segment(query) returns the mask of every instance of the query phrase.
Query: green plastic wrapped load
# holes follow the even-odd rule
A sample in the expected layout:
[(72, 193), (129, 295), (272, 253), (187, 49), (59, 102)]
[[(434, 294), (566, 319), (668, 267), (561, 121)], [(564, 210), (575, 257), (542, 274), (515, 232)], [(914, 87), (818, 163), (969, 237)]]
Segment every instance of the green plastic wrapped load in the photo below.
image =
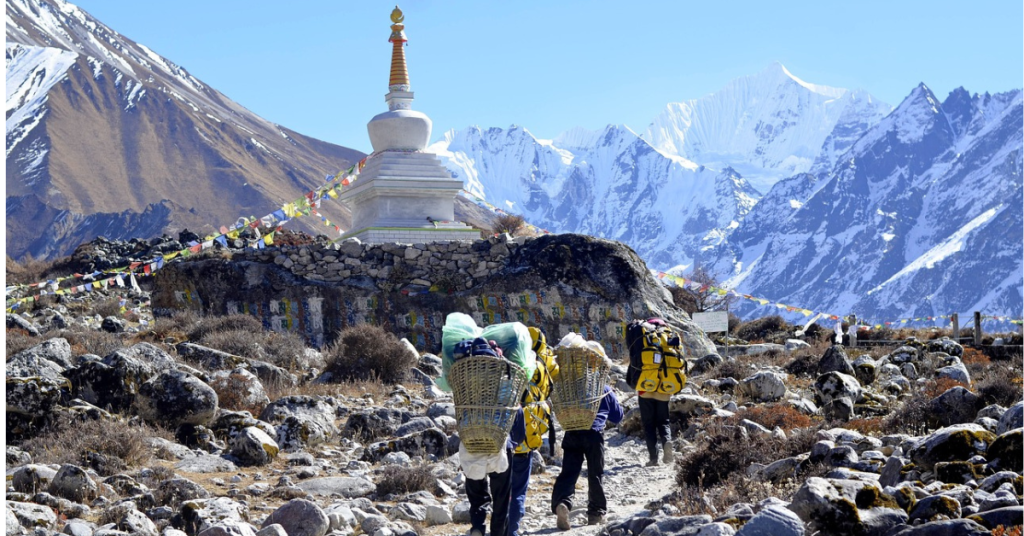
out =
[(487, 340), (494, 340), (502, 350), (503, 357), (524, 369), (528, 378), (533, 376), (536, 365), (536, 355), (532, 348), (532, 340), (527, 327), (519, 322), (495, 324), (480, 329), (471, 316), (463, 313), (449, 313), (442, 331), (442, 376), (435, 381), (442, 390), (451, 392), (451, 387), (447, 384), (448, 372), (454, 361), (453, 352), (456, 345), (463, 340), (481, 337)]

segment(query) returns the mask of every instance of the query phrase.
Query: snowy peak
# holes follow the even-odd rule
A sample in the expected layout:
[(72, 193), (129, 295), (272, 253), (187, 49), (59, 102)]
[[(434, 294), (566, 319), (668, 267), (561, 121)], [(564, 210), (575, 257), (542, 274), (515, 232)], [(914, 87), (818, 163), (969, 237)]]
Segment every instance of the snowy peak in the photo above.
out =
[[(716, 169), (733, 167), (757, 188), (766, 191), (780, 179), (810, 170), (822, 152), (825, 141), (844, 117), (846, 129), (860, 128), (878, 121), (891, 109), (864, 92), (811, 84), (796, 77), (781, 64), (776, 63), (757, 74), (733, 80), (722, 89), (700, 99), (670, 104), (649, 126), (643, 137), (662, 153), (679, 156)], [(843, 139), (828, 146), (831, 150), (848, 148), (851, 141)]]

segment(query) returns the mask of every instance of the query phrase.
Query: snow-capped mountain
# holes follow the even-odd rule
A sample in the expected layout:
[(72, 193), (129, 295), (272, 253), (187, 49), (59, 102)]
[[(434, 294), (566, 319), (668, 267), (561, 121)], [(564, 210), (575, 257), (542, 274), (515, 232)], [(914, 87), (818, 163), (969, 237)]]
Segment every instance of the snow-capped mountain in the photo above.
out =
[(512, 212), (522, 214), (530, 223), (555, 232), (578, 232), (625, 241), (652, 265), (692, 264), (701, 251), (719, 243), (728, 229), (735, 226), (757, 201), (758, 194), (732, 169), (717, 171), (660, 152), (625, 126), (609, 126), (602, 131), (570, 130), (554, 140), (539, 140), (521, 126), (505, 130), (472, 128), (446, 133), (445, 138), (428, 149), (438, 153), (456, 178), (464, 179), (467, 190)]
[[(6, 0), (7, 175), (7, 254), (17, 259), (29, 253), (38, 258), (66, 254), (80, 243), (101, 235), (111, 238), (145, 237), (186, 227), (202, 231), (233, 222), (238, 216), (261, 215), (321, 183), (324, 177), (362, 157), (362, 153), (312, 139), (260, 118), (152, 50), (121, 35), (65, 0)], [(347, 214), (339, 207), (324, 209), (336, 221), (347, 222)]]
[(857, 139), (827, 176), (801, 175), (779, 182), (715, 251), (714, 273), (732, 275), (725, 284), (747, 293), (840, 314), (853, 312), (869, 318), (888, 319), (980, 311), (1019, 316), (1024, 306), (1024, 241), (1022, 131), (1022, 91), (971, 96), (963, 87), (953, 91), (942, 103), (922, 83), (893, 112)]
[(830, 164), (869, 126), (881, 119), (892, 108), (863, 91), (852, 91), (807, 83), (793, 75), (781, 64), (775, 63), (758, 74), (733, 80), (719, 91), (699, 99), (669, 104), (647, 129), (643, 137), (661, 152), (682, 157), (716, 169), (733, 168), (760, 192), (766, 192), (777, 180), (810, 171), (820, 157)]

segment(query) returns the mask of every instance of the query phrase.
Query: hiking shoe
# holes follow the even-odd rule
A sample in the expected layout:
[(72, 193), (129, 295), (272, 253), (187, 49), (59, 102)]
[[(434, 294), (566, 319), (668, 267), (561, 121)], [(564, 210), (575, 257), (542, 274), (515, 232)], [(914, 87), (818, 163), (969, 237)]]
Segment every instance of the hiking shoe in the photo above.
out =
[(605, 523), (605, 516), (600, 514), (588, 514), (587, 523), (589, 525), (599, 525)]
[(476, 528), (472, 528), (474, 529), (471, 529), (468, 536), (484, 536), (484, 532), (480, 529)]
[(569, 530), (571, 527), (569, 520), (569, 508), (564, 503), (560, 503), (555, 509), (557, 518), (556, 523), (557, 527), (561, 530)]
[(657, 466), (659, 465), (659, 461), (656, 456), (649, 459), (650, 460), (646, 463), (646, 467), (652, 467)]
[(670, 443), (666, 443), (663, 448), (663, 462), (666, 464), (671, 464), (675, 461), (674, 448)]

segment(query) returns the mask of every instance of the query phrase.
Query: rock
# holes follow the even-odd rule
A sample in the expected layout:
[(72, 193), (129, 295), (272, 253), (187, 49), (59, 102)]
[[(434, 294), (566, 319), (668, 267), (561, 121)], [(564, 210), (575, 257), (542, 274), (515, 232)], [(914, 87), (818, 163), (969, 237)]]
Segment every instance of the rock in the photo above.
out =
[(31, 494), (47, 489), (57, 473), (57, 471), (45, 465), (37, 464), (30, 464), (9, 470), (9, 484), (17, 492)]
[(777, 506), (772, 506), (762, 510), (748, 521), (735, 535), (740, 536), (803, 536), (804, 532), (803, 521), (791, 510)]
[(119, 350), (116, 352), (124, 352), (129, 356), (138, 359), (152, 367), (156, 371), (171, 370), (177, 368), (178, 364), (175, 359), (166, 352), (155, 345), (145, 342), (139, 342), (125, 349)]
[(883, 493), (877, 484), (850, 480), (828, 480), (817, 477), (810, 477), (795, 494), (789, 508), (807, 523), (808, 530), (831, 534), (849, 535), (866, 533), (881, 534), (892, 527), (906, 522), (908, 517), (892, 497)]
[(231, 407), (246, 408), (266, 406), (270, 401), (259, 378), (255, 374), (244, 368), (237, 368), (230, 371), (217, 371), (211, 374), (211, 380), (209, 384), (216, 392), (220, 393), (218, 397), (220, 404), (227, 403), (223, 399), (225, 393), (229, 393), (232, 401)]
[(732, 526), (725, 523), (716, 522), (702, 526), (695, 536), (733, 536), (736, 532)]
[(238, 470), (237, 466), (231, 461), (215, 455), (199, 455), (185, 458), (174, 465), (175, 469), (183, 472), (200, 473), (225, 472), (233, 472)]
[(926, 522), (945, 519), (955, 519), (961, 517), (961, 504), (955, 499), (945, 495), (934, 495), (918, 500), (910, 512), (910, 521), (919, 520), (923, 520)]
[(974, 416), (981, 407), (982, 401), (976, 394), (961, 386), (954, 386), (929, 402), (926, 415), (930, 425), (943, 427), (961, 423), (968, 423), (974, 420)]
[(40, 335), (39, 329), (26, 319), (17, 314), (7, 313), (6, 316), (6, 324), (8, 329), (14, 328), (23, 329), (30, 335), (36, 337)]
[(1001, 508), (1020, 505), (1015, 494), (1011, 491), (1006, 489), (998, 489), (987, 498), (981, 501), (978, 507), (978, 513), (984, 512)]
[(443, 507), (435, 505), (427, 505), (425, 514), (427, 524), (431, 526), (436, 525), (442, 525), (452, 523), (453, 519), (448, 510)]
[(711, 516), (706, 515), (694, 515), (688, 516), (662, 518), (657, 519), (651, 524), (646, 526), (638, 535), (642, 536), (674, 535), (687, 536), (697, 533), (701, 527), (712, 522)]
[(314, 503), (303, 499), (293, 499), (275, 510), (264, 522), (262, 528), (276, 523), (281, 525), (289, 536), (322, 536), (327, 533), (329, 526), (329, 521), (325, 512)]
[(82, 468), (69, 464), (64, 464), (59, 469), (50, 484), (48, 490), (51, 494), (68, 499), (75, 502), (83, 503), (94, 498), (98, 489), (97, 485), (86, 473)]
[[(401, 411), (385, 408), (378, 408), (372, 411), (363, 411), (350, 415), (344, 428), (344, 435), (364, 443), (370, 442), (384, 437), (393, 436), (398, 427), (402, 424), (402, 415)], [(452, 405), (451, 416), (454, 416), (454, 405)], [(434, 417), (428, 411), (428, 416)]]
[(283, 526), (275, 523), (264, 527), (256, 533), (256, 536), (289, 536), (287, 532)]
[(176, 526), (180, 526), (187, 534), (196, 534), (215, 525), (239, 525), (246, 522), (249, 517), (248, 508), (240, 502), (224, 497), (207, 498), (188, 501), (182, 504), (179, 512), (171, 522)]
[(53, 509), (38, 504), (5, 500), (8, 512), (7, 520), (8, 534), (10, 534), (10, 528), (12, 524), (12, 515), (22, 528), (32, 530), (39, 528), (46, 529), (55, 529), (57, 522), (57, 516)]
[(782, 398), (786, 394), (785, 374), (768, 371), (761, 371), (741, 381), (736, 389), (742, 394), (754, 400), (761, 401), (774, 401)]
[(968, 517), (968, 519), (974, 521), (987, 528), (993, 529), (1000, 525), (1007, 527), (1020, 526), (1024, 517), (1024, 507), (1018, 504), (1001, 508), (979, 512)]
[(17, 437), (31, 435), (35, 429), (45, 423), (59, 403), (62, 395), (62, 389), (66, 389), (67, 383), (62, 377), (58, 380), (37, 376), (32, 377), (6, 377), (6, 407), (8, 427), (7, 432)]
[(230, 440), (231, 455), (238, 459), (241, 464), (258, 466), (268, 464), (277, 456), (279, 449), (275, 440), (262, 430), (256, 427), (247, 427)]
[(825, 405), (834, 399), (844, 397), (856, 402), (861, 396), (862, 389), (857, 379), (850, 375), (838, 372), (829, 372), (818, 376), (813, 387), (815, 395), (815, 402), (820, 405)]
[(826, 419), (831, 421), (846, 422), (853, 418), (855, 405), (849, 397), (842, 396), (831, 400), (822, 407), (822, 413)]
[(246, 523), (237, 524), (235, 523), (226, 523), (224, 524), (215, 524), (197, 534), (197, 536), (256, 536), (257, 533)]
[(468, 500), (465, 500), (455, 503), (452, 507), (451, 515), (454, 523), (470, 523), (470, 504)]
[(955, 425), (937, 430), (916, 443), (909, 453), (913, 462), (927, 470), (931, 470), (937, 462), (967, 460), (976, 455), (985, 452), (989, 444), (996, 440), (996, 436), (982, 427), (973, 423)]
[(669, 412), (672, 414), (694, 416), (707, 414), (714, 409), (714, 404), (712, 400), (701, 396), (681, 393), (672, 396), (669, 402)]
[[(85, 521), (77, 520), (69, 520), (62, 530), (62, 534), (66, 534), (70, 536), (92, 536), (94, 531), (94, 525)], [(9, 530), (6, 534), (12, 534)]]
[(426, 507), (416, 504), (406, 502), (402, 502), (389, 510), (388, 514), (393, 520), (421, 522), (427, 520)]
[(870, 385), (876, 380), (876, 362), (868, 355), (862, 355), (855, 360), (852, 365), (853, 374), (862, 385)]
[(959, 358), (963, 356), (963, 346), (949, 338), (944, 336), (944, 338), (929, 340), (927, 344), (927, 350), (930, 352), (942, 352), (954, 357)]
[(395, 432), (395, 435), (401, 437), (412, 433), (416, 433), (431, 429), (435, 429), (437, 428), (433, 420), (429, 417), (415, 417), (399, 427)]
[(438, 417), (445, 416), (455, 418), (455, 408), (453, 403), (447, 402), (432, 402), (427, 409), (427, 416), (434, 419)]
[(906, 345), (898, 348), (888, 356), (890, 362), (899, 364), (918, 361), (920, 357), (920, 354), (918, 350), (912, 346)]
[(950, 365), (939, 368), (936, 371), (936, 378), (948, 378), (966, 385), (971, 385), (971, 380), (970, 375), (965, 365), (956, 358), (952, 358), (956, 361)]
[(371, 463), (375, 463), (382, 459), (386, 454), (393, 452), (404, 452), (411, 457), (431, 456), (436, 459), (442, 459), (455, 452), (448, 452), (449, 441), (447, 436), (435, 427), (424, 431), (410, 434), (396, 439), (374, 443), (365, 448), (361, 459)]
[(8, 357), (6, 364), (6, 377), (25, 377), (42, 376), (54, 380), (61, 378), (65, 370), (73, 366), (70, 344), (63, 338), (53, 338)]
[(1024, 471), (1024, 447), (1022, 447), (1022, 433), (1024, 433), (1024, 428), (1017, 428), (999, 435), (990, 445), (987, 451), (986, 456), (991, 466), (1003, 470), (1008, 470), (1018, 472)]
[(154, 497), (158, 505), (165, 505), (175, 507), (184, 502), (199, 499), (205, 499), (210, 497), (209, 492), (199, 484), (185, 478), (177, 477), (161, 481), (153, 493)]
[(798, 349), (805, 348), (810, 348), (810, 344), (803, 340), (797, 339), (787, 339), (785, 343), (785, 347), (787, 352), (791, 352)]
[(829, 372), (839, 372), (847, 375), (851, 375), (855, 372), (846, 355), (843, 345), (831, 345), (825, 352), (820, 359), (817, 366), (816, 371), (819, 376)]
[(333, 494), (337, 494), (347, 498), (353, 498), (364, 497), (373, 493), (377, 490), (374, 483), (362, 477), (321, 477), (307, 480), (299, 483), (298, 487), (308, 493), (321, 496), (329, 496)]
[(893, 533), (892, 536), (990, 536), (991, 534), (988, 530), (974, 521), (965, 519), (936, 521), (915, 526), (909, 526)]
[(363, 518), (360, 522), (360, 529), (367, 534), (373, 534), (378, 530), (387, 526), (388, 522), (387, 518), (381, 515), (371, 514)]
[(272, 437), (276, 436), (277, 432), (274, 426), (269, 423), (253, 418), (251, 414), (247, 411), (233, 411), (220, 409), (215, 419), (210, 425), (210, 429), (218, 437), (225, 437), (229, 441), (248, 427), (255, 427)]
[(999, 418), (999, 424), (996, 433), (1001, 434), (1012, 429), (1024, 427), (1024, 401), (1019, 401), (1004, 412)]
[(102, 321), (101, 326), (101, 330), (111, 333), (121, 333), (125, 332), (125, 324), (123, 320), (112, 316), (107, 316)]
[(103, 516), (109, 519), (115, 519), (116, 528), (129, 534), (143, 536), (159, 536), (159, 531), (155, 524), (144, 514), (135, 508), (134, 503), (128, 502), (117, 504), (106, 512)]
[(161, 372), (142, 385), (133, 405), (138, 415), (148, 422), (167, 427), (175, 428), (183, 424), (204, 425), (212, 420), (218, 408), (218, 400), (216, 392), (206, 384), (191, 374), (175, 370)]
[(329, 397), (314, 397), (302, 395), (294, 395), (275, 400), (262, 411), (259, 419), (276, 425), (278, 445), (285, 451), (291, 451), (326, 442), (337, 434), (337, 429), (334, 424), (336, 409), (336, 401)]

